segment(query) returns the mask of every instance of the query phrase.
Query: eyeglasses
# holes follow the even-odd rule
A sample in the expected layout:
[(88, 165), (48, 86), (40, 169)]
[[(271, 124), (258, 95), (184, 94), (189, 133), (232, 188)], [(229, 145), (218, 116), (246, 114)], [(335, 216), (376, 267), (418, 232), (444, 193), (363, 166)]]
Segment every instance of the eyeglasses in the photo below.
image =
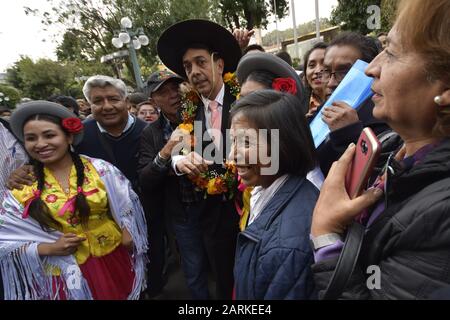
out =
[(330, 70), (323, 70), (322, 73), (322, 79), (325, 80), (330, 80), (333, 75), (334, 75), (335, 79), (337, 82), (341, 82), (349, 71), (351, 69), (347, 69), (345, 70), (338, 70), (334, 72), (330, 72)]

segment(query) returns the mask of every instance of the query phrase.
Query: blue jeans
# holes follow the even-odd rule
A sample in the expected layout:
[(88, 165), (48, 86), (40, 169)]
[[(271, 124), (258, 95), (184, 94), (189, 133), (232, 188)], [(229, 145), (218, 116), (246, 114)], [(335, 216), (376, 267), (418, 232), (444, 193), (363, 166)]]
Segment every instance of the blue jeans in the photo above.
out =
[(205, 203), (201, 201), (185, 207), (186, 218), (185, 221), (172, 221), (174, 231), (180, 253), (182, 267), (192, 299), (201, 300), (209, 299), (208, 279), (207, 260), (207, 255), (203, 245), (202, 234), (200, 223), (200, 217)]

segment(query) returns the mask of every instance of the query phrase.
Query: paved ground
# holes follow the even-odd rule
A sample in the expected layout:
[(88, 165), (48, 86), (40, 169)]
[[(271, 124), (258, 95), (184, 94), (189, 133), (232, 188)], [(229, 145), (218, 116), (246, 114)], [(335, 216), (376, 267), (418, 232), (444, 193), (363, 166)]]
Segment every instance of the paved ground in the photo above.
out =
[[(171, 253), (169, 259), (168, 258), (167, 271), (168, 280), (163, 290), (160, 294), (152, 298), (146, 297), (143, 299), (160, 300), (187, 300), (191, 299), (189, 291), (187, 287), (183, 272), (181, 268), (179, 256), (173, 239), (171, 239)], [(209, 287), (211, 296), (214, 297), (215, 293), (214, 289), (215, 287), (215, 283), (211, 276), (209, 278)]]

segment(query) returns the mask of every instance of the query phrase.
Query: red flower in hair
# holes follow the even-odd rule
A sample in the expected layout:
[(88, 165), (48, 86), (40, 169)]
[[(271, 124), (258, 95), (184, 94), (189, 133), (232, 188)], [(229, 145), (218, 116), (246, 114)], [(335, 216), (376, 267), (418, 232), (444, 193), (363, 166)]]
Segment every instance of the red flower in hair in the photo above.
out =
[(295, 80), (291, 78), (276, 78), (273, 80), (272, 87), (273, 89), (279, 91), (289, 93), (295, 95), (297, 92), (297, 88)]
[(73, 117), (71, 118), (66, 118), (62, 120), (62, 127), (67, 130), (67, 132), (74, 134), (76, 134), (80, 133), (83, 129), (83, 125), (80, 119), (78, 118)]

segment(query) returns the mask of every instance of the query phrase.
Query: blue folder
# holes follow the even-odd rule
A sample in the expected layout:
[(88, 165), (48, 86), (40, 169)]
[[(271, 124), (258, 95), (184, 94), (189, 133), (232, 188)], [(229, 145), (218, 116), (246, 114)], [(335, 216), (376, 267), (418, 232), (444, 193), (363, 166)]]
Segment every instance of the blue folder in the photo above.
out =
[[(342, 101), (348, 104), (353, 108), (357, 108), (360, 104), (373, 95), (371, 88), (373, 82), (373, 78), (366, 76), (364, 72), (368, 65), (369, 64), (361, 60), (357, 60), (345, 77), (326, 102), (323, 107), (331, 106), (332, 102), (338, 101)], [(320, 111), (310, 124), (310, 127), (316, 148), (326, 139), (330, 132), (330, 131), (327, 125), (322, 119), (322, 115)]]

